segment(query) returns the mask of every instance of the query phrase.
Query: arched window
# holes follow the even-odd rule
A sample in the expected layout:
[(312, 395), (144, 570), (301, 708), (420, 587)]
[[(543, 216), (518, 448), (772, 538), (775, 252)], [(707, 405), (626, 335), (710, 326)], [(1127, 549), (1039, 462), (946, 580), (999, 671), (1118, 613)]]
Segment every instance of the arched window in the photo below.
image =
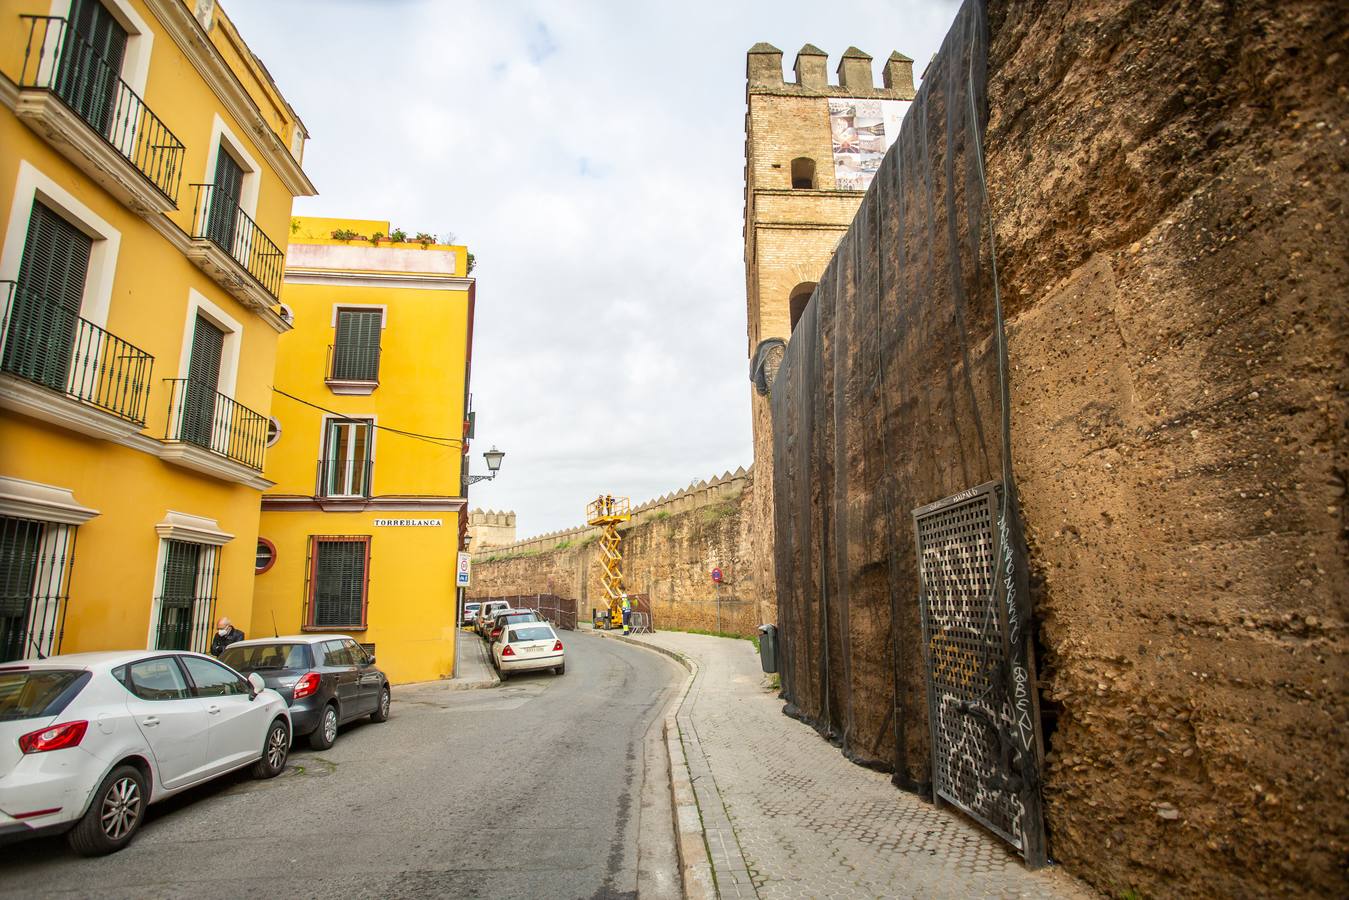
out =
[(792, 189), (815, 189), (815, 160), (805, 157), (793, 159), (791, 165)]
[(791, 329), (794, 330), (812, 295), (817, 285), (813, 282), (804, 282), (795, 287), (791, 292), (789, 298), (789, 309)]

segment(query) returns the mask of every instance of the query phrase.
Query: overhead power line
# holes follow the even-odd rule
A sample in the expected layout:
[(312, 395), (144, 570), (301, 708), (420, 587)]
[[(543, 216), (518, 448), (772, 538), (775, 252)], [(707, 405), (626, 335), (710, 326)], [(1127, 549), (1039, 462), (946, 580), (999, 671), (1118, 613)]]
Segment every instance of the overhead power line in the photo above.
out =
[[(462, 438), (436, 436), (399, 429), (384, 425), (373, 423), (373, 427), (379, 430), (435, 444), (444, 447), (464, 447)], [(320, 411), (341, 418), (348, 418), (347, 414), (326, 408), (273, 386), (272, 390), (277, 393), (292, 400)]]

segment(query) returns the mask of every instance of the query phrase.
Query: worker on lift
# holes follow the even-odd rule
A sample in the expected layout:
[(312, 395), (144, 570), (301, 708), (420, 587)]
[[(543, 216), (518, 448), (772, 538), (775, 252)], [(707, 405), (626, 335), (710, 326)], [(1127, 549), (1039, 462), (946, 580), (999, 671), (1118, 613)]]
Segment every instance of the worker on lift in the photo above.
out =
[(631, 603), (629, 596), (626, 593), (622, 595), (622, 618), (623, 634), (627, 635), (630, 631)]

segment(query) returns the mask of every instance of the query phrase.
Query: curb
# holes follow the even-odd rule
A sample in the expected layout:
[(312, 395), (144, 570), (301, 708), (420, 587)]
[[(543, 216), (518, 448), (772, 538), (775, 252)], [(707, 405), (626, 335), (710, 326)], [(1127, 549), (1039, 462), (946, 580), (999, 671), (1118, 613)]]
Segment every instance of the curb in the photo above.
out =
[(653, 651), (674, 659), (689, 672), (677, 694), (666, 708), (663, 728), (670, 769), (670, 785), (676, 842), (684, 897), (699, 900), (718, 897), (700, 813), (685, 756), (677, 716), (699, 672), (698, 666), (692, 659), (675, 651), (622, 636), (596, 631), (596, 635)]

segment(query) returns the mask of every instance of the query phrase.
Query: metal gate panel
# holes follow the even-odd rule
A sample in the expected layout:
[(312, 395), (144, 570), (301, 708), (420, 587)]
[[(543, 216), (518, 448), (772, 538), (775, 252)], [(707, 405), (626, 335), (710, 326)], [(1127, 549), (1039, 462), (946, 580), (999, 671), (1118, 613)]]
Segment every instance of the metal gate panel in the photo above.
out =
[[(999, 540), (1001, 484), (993, 481), (913, 511), (921, 585), (920, 606), (928, 691), (934, 796), (955, 805), (1020, 850), (1031, 864), (1037, 864), (1043, 846), (1038, 795), (1038, 746), (1028, 760), (1016, 743), (1012, 706), (1013, 687), (1009, 659), (1012, 654), (1006, 612), (999, 601), (997, 578), (1003, 551)], [(1035, 792), (1029, 819), (1025, 801), (1029, 789)], [(1027, 762), (1035, 768), (1031, 779), (1026, 777)]]

